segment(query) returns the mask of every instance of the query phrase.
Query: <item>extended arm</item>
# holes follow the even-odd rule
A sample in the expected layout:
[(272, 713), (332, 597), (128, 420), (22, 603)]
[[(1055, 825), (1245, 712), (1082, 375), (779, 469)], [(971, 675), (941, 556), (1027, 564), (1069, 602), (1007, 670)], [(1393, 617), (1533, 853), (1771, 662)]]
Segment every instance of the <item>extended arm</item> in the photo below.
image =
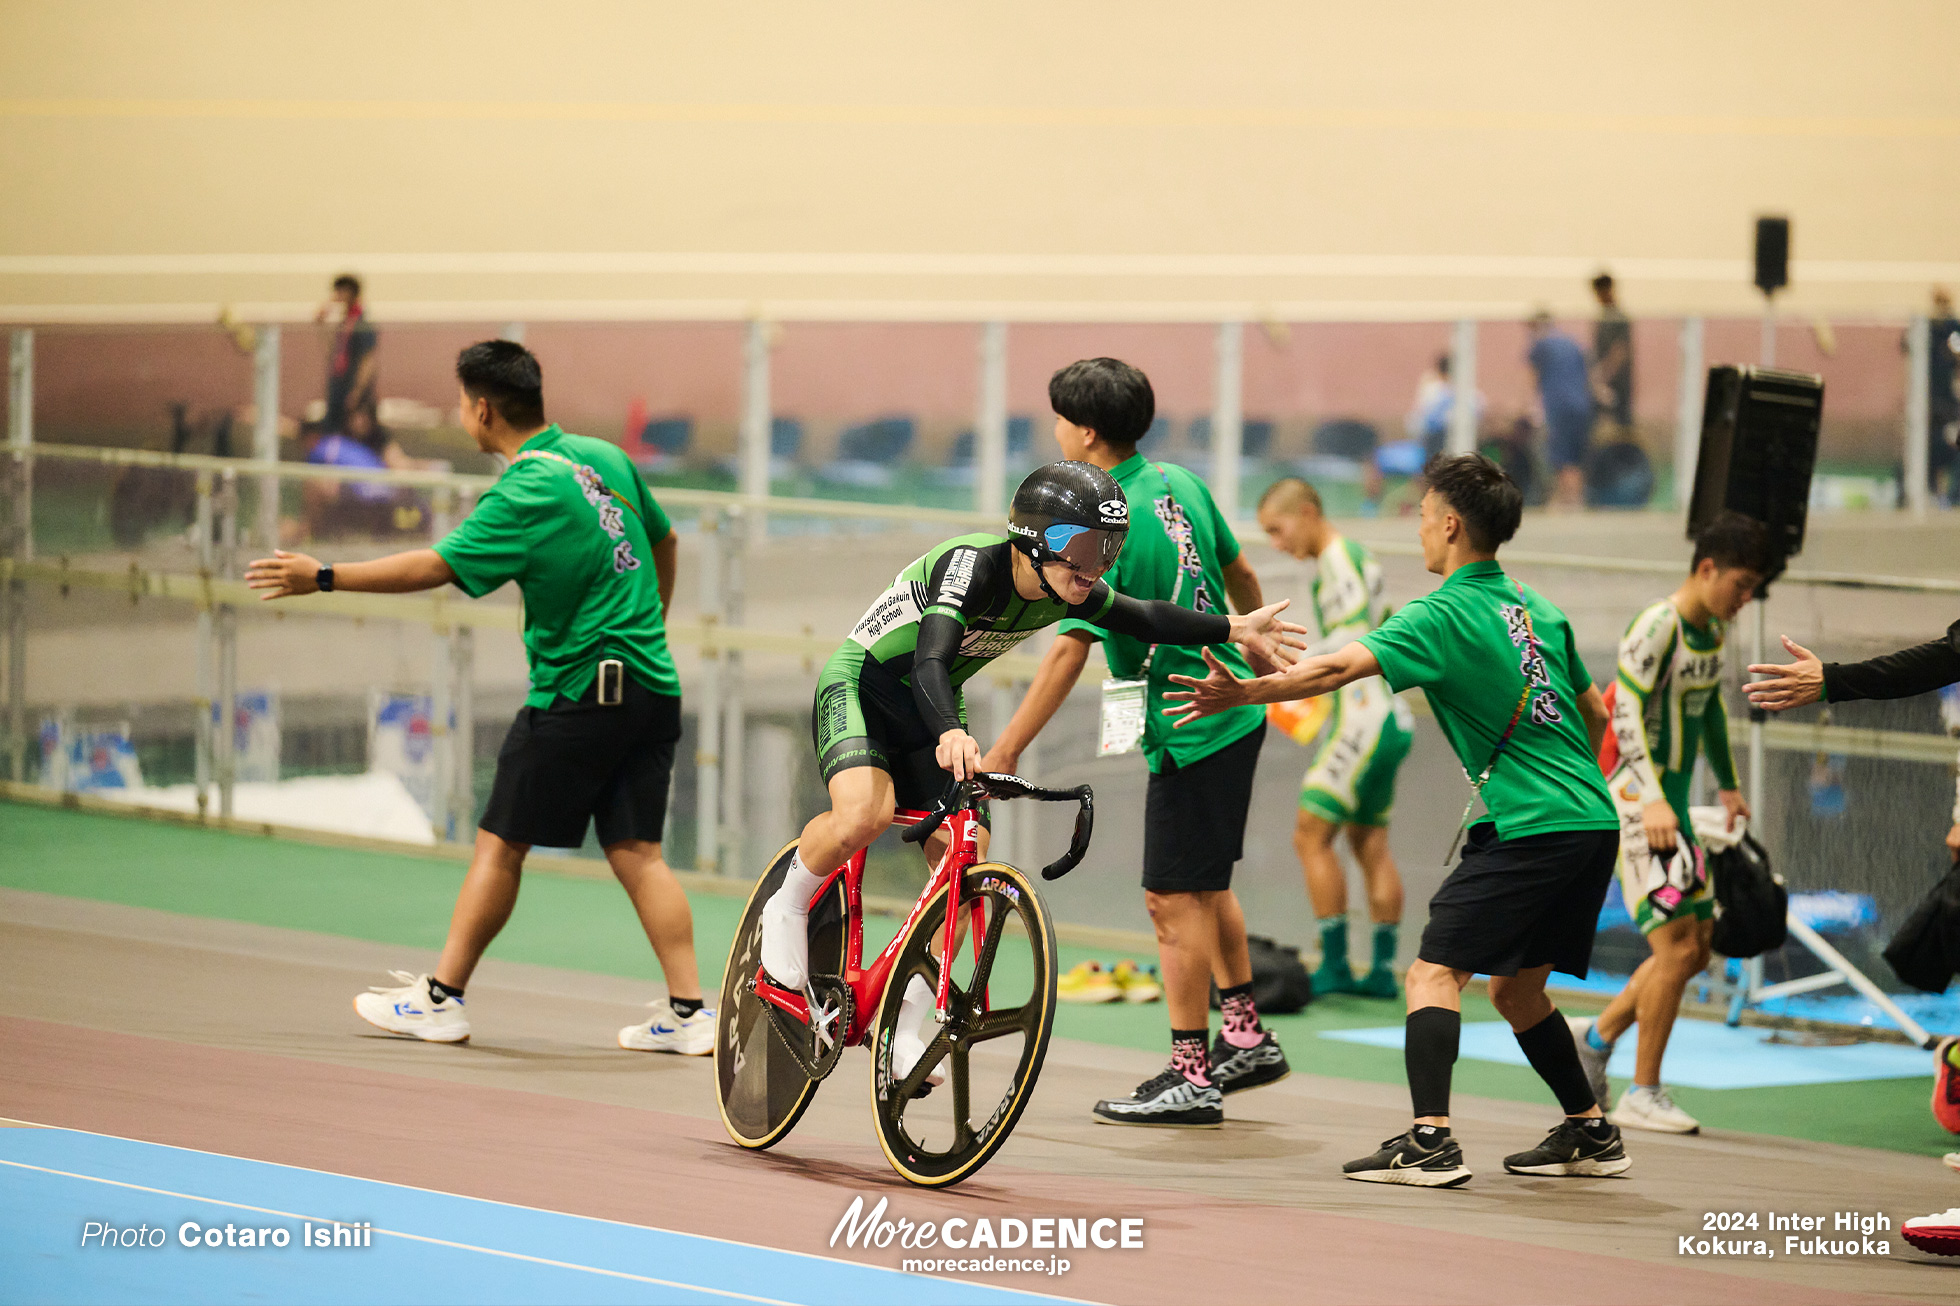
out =
[(1910, 697), (1960, 681), (1960, 622), (1956, 622), (1942, 639), (1852, 664), (1823, 664), (1814, 653), (1784, 636), (1781, 643), (1798, 660), (1790, 664), (1752, 664), (1748, 670), (1771, 678), (1751, 683), (1746, 689), (1753, 705), (1777, 712), (1824, 699), (1831, 702)]
[[(334, 565), (334, 586), (336, 590), (388, 593), (402, 593), (436, 588), (456, 580), (452, 569), (434, 549), (422, 549), (399, 553), (369, 561)], [(317, 576), (322, 564), (311, 556), (279, 550), (274, 558), (256, 560), (249, 565), (245, 577), (249, 588), (268, 591), (261, 598), (267, 600), (318, 592)]]
[(1017, 771), (1021, 754), (1051, 719), (1076, 684), (1087, 661), (1091, 640), (1081, 633), (1072, 631), (1061, 634), (1053, 641), (1021, 703), (1008, 724), (980, 764), (983, 771), (1013, 773)]
[(1249, 703), (1272, 703), (1316, 696), (1366, 677), (1380, 674), (1380, 665), (1372, 652), (1356, 641), (1331, 654), (1302, 658), (1288, 669), (1249, 680), (1236, 679), (1208, 649), (1202, 653), (1212, 672), (1203, 680), (1176, 674), (1169, 679), (1189, 689), (1165, 693), (1165, 698), (1177, 705), (1163, 709), (1179, 727), (1206, 716)]
[(1596, 685), (1589, 685), (1579, 698), (1578, 707), (1586, 723), (1591, 748), (1596, 756), (1599, 751), (1610, 724), (1609, 715), (1601, 692)]
[(1277, 614), (1289, 605), (1285, 601), (1261, 607), (1240, 616), (1200, 613), (1167, 601), (1141, 601), (1110, 591), (1107, 604), (1094, 592), (1081, 609), (1070, 610), (1070, 616), (1090, 621), (1101, 628), (1149, 643), (1195, 645), (1231, 642), (1242, 645), (1255, 670), (1265, 673), (1291, 664), (1291, 650), (1305, 647), (1305, 628), (1279, 620)]

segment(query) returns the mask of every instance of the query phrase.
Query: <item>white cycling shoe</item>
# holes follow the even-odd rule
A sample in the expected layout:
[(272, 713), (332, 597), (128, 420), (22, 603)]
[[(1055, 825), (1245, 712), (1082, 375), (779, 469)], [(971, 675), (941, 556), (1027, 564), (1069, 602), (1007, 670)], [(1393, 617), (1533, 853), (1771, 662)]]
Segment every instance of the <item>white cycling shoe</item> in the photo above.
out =
[[(932, 1038), (937, 1036), (937, 1023), (933, 1019), (936, 1007), (936, 994), (921, 974), (911, 977), (905, 991), (892, 1041), (893, 1073), (901, 1081), (909, 1074), (926, 1051)], [(946, 1064), (943, 1058), (927, 1075), (926, 1084), (935, 1087), (946, 1082)]]
[(780, 890), (765, 903), (762, 911), (760, 951), (763, 967), (777, 986), (801, 993), (808, 981), (808, 903), (798, 903)]

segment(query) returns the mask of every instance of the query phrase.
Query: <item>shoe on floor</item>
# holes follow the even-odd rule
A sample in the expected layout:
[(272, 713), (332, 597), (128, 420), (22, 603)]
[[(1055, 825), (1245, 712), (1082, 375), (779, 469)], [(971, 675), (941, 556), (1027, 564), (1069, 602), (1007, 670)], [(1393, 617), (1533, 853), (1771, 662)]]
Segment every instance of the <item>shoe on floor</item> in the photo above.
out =
[(1948, 1167), (1956, 1171), (1960, 1171), (1960, 1152), (1953, 1152), (1944, 1155), (1942, 1158), (1943, 1163)]
[(1507, 1156), (1504, 1161), (1505, 1169), (1514, 1174), (1557, 1176), (1607, 1176), (1621, 1174), (1631, 1167), (1618, 1128), (1612, 1128), (1605, 1139), (1598, 1139), (1575, 1119), (1568, 1117), (1550, 1131), (1544, 1141), (1531, 1150)]
[(619, 1047), (629, 1050), (671, 1053), (690, 1056), (705, 1056), (713, 1051), (716, 1023), (715, 1009), (703, 1006), (686, 1018), (678, 1017), (667, 999), (647, 1003), (654, 1013), (647, 1023), (622, 1028), (618, 1035)]
[(1607, 1073), (1607, 1066), (1612, 1054), (1611, 1046), (1603, 1050), (1592, 1048), (1588, 1042), (1588, 1036), (1596, 1021), (1583, 1017), (1567, 1017), (1567, 1023), (1572, 1032), (1578, 1056), (1596, 1100), (1602, 1111), (1611, 1111), (1613, 1104)]
[(1943, 1212), (1907, 1220), (1901, 1226), (1901, 1233), (1908, 1243), (1921, 1250), (1947, 1256), (1960, 1256), (1960, 1206)]
[(1375, 966), (1355, 984), (1352, 991), (1359, 996), (1384, 999), (1393, 999), (1400, 996), (1400, 988), (1392, 968), (1385, 966)]
[(1272, 1031), (1264, 1029), (1260, 1043), (1242, 1049), (1229, 1043), (1221, 1032), (1215, 1036), (1210, 1050), (1208, 1074), (1223, 1096), (1277, 1082), (1289, 1076), (1290, 1066)]
[(1400, 1136), (1386, 1140), (1376, 1154), (1343, 1164), (1343, 1175), (1357, 1181), (1440, 1188), (1461, 1186), (1473, 1176), (1465, 1164), (1461, 1146), (1452, 1136), (1432, 1148), (1424, 1148), (1416, 1141), (1413, 1129)]
[(1127, 1098), (1099, 1101), (1093, 1109), (1093, 1118), (1100, 1123), (1164, 1127), (1217, 1128), (1223, 1123), (1222, 1094), (1216, 1085), (1197, 1086), (1180, 1071), (1167, 1067), (1163, 1072), (1142, 1084)]
[(1935, 1051), (1935, 1063), (1936, 1071), (1931, 1103), (1932, 1112), (1938, 1122), (1949, 1132), (1960, 1134), (1960, 1038), (1945, 1038), (1939, 1043)]
[(1064, 1002), (1094, 1004), (1116, 1001), (1123, 996), (1122, 991), (1109, 972), (1104, 970), (1097, 961), (1084, 961), (1063, 974), (1058, 981), (1058, 998)]
[(1123, 1001), (1141, 1004), (1158, 1001), (1162, 995), (1162, 988), (1154, 966), (1141, 966), (1128, 959), (1117, 962), (1111, 973), (1111, 978), (1119, 990)]
[(371, 1024), (393, 1033), (413, 1036), (426, 1041), (448, 1043), (469, 1041), (471, 1030), (462, 997), (438, 997), (430, 987), (430, 976), (394, 970), (389, 973), (399, 982), (399, 987), (376, 986), (354, 998), (353, 1005), (357, 1013)]
[(1699, 1122), (1675, 1104), (1663, 1086), (1652, 1088), (1631, 1086), (1621, 1094), (1618, 1104), (1608, 1114), (1609, 1121), (1620, 1127), (1675, 1134), (1697, 1134), (1700, 1128)]

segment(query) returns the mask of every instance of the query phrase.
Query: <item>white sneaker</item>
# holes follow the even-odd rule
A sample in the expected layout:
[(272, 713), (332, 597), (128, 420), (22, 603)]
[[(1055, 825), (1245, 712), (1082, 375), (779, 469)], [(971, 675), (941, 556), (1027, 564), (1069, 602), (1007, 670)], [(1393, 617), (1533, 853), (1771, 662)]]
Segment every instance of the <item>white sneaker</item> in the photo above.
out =
[(689, 1056), (705, 1056), (713, 1051), (716, 1023), (715, 1009), (703, 1006), (690, 1016), (683, 1018), (676, 1016), (669, 1001), (662, 999), (647, 1004), (654, 1014), (647, 1023), (625, 1027), (618, 1032), (619, 1047), (629, 1050), (672, 1053)]
[(1942, 1159), (1944, 1164), (1955, 1171), (1960, 1171), (1960, 1151), (1949, 1153), (1944, 1155)]
[(763, 967), (778, 986), (799, 993), (808, 982), (808, 904), (796, 902), (779, 890), (763, 907), (760, 952)]
[(1609, 1120), (1620, 1127), (1675, 1134), (1694, 1134), (1699, 1132), (1700, 1123), (1673, 1103), (1664, 1086), (1651, 1088), (1631, 1085), (1621, 1096), (1617, 1105), (1608, 1115)]
[[(936, 1009), (936, 995), (920, 974), (910, 978), (902, 1003), (892, 1042), (892, 1062), (895, 1076), (901, 1080), (910, 1073), (929, 1046), (926, 1025), (932, 1023), (931, 1037), (937, 1037), (938, 1027), (933, 1019)], [(935, 1087), (946, 1082), (945, 1058), (928, 1073), (925, 1083)]]
[(1587, 1034), (1594, 1028), (1595, 1020), (1582, 1017), (1568, 1017), (1567, 1022), (1574, 1038), (1576, 1051), (1598, 1105), (1604, 1110), (1611, 1110), (1612, 1100), (1607, 1075), (1607, 1065), (1612, 1054), (1611, 1044), (1603, 1051), (1589, 1047)]
[(472, 1034), (462, 997), (437, 997), (430, 986), (430, 976), (394, 970), (390, 974), (402, 984), (393, 988), (377, 986), (353, 999), (355, 1011), (371, 1024), (393, 1033), (409, 1035), (428, 1041), (446, 1043), (467, 1042)]

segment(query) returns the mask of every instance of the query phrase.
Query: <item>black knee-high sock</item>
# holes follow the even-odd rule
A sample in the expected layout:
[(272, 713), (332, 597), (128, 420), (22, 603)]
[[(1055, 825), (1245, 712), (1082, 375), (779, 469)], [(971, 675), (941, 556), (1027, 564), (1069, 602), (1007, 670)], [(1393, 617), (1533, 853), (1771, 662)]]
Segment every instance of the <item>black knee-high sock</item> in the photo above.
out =
[(1595, 1098), (1577, 1053), (1573, 1037), (1565, 1018), (1555, 1007), (1550, 1015), (1533, 1027), (1514, 1035), (1532, 1067), (1552, 1090), (1567, 1115), (1577, 1115), (1597, 1105)]
[(1408, 1014), (1405, 1029), (1405, 1067), (1415, 1117), (1448, 1116), (1453, 1068), (1459, 1049), (1461, 1018), (1458, 1011), (1437, 1007), (1424, 1007)]

